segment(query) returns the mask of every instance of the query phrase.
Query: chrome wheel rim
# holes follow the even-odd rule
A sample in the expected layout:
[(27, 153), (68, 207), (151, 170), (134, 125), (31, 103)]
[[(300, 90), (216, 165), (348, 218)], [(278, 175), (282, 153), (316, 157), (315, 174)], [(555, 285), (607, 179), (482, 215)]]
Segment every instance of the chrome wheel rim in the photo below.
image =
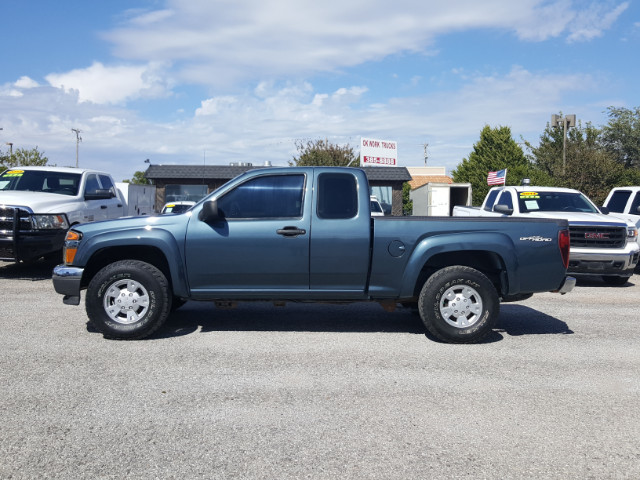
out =
[(441, 317), (450, 325), (457, 328), (467, 328), (475, 324), (480, 320), (483, 310), (483, 303), (479, 292), (470, 286), (457, 285), (447, 289), (442, 296), (439, 305)]
[(143, 318), (149, 309), (149, 296), (148, 292), (143, 285), (136, 281), (129, 279), (125, 279), (113, 283), (107, 290), (103, 298), (103, 306), (106, 313), (113, 321), (122, 324), (132, 324), (137, 322)]

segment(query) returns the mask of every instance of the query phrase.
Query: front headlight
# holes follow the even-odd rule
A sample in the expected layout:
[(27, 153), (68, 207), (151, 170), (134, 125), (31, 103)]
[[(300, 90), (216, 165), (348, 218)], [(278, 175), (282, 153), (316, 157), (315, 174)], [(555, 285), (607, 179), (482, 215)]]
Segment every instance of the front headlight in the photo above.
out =
[(64, 214), (35, 214), (31, 216), (32, 225), (34, 229), (41, 229), (45, 230), (56, 229), (60, 229), (67, 230), (69, 226), (68, 222)]
[(638, 229), (635, 227), (628, 227), (628, 238), (633, 239), (638, 239)]

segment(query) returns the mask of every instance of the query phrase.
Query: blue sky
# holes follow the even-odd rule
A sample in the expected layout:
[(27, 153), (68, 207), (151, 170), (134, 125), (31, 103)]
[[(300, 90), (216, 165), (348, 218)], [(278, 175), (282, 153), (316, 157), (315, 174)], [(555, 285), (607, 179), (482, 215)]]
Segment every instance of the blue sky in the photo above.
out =
[(524, 139), (536, 144), (552, 113), (576, 114), (580, 121), (606, 125), (608, 106), (639, 107), (640, 0), (621, 1), (519, 0), (382, 1), (232, 0), (122, 0), (94, 1), (2, 0), (0, 93), (0, 149), (39, 147), (54, 165), (75, 165), (76, 137), (71, 128), (81, 129), (80, 166), (104, 169), (122, 181), (145, 167), (145, 158), (156, 164), (225, 164), (237, 161), (285, 165), (296, 152), (295, 141), (322, 139), (359, 148), (361, 136), (397, 141), (400, 166), (424, 166), (423, 144), (428, 143), (428, 166), (445, 166), (448, 173), (471, 152), (483, 126), (509, 126), (517, 142)]

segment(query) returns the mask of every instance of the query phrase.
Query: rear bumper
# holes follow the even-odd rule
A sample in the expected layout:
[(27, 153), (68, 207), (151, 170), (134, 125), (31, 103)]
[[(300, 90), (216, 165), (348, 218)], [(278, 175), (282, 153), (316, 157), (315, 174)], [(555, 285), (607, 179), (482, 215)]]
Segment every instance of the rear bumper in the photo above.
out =
[(52, 278), (54, 288), (57, 293), (64, 295), (63, 300), (63, 304), (75, 305), (79, 305), (80, 299), (81, 282), (84, 269), (82, 268), (74, 267), (63, 265), (59, 265), (54, 268)]
[(576, 282), (576, 278), (571, 276), (566, 276), (562, 283), (558, 289), (553, 292), (555, 293), (566, 294), (573, 290), (575, 286)]

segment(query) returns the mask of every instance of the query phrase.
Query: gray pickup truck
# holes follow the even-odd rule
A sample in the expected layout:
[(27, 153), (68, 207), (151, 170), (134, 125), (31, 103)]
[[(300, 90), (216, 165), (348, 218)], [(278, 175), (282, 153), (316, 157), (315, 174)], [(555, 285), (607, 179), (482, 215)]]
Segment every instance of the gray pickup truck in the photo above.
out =
[(564, 293), (572, 290), (576, 279), (565, 276), (569, 258), (569, 234), (566, 220), (498, 219), (370, 216), (370, 190), (365, 173), (359, 169), (331, 167), (258, 168), (235, 178), (182, 214), (131, 218), (80, 225), (68, 232), (64, 254), (65, 263), (54, 268), (53, 285), (66, 304), (79, 305), (82, 289), (86, 289), (86, 310), (91, 323), (107, 337), (122, 339), (144, 338), (159, 328), (173, 309), (188, 300), (210, 301), (229, 307), (240, 301), (350, 302), (375, 301), (392, 310), (398, 303), (416, 307), (428, 331), (440, 341), (461, 343), (478, 342), (495, 327), (501, 301), (519, 300), (538, 292), (554, 291)]

